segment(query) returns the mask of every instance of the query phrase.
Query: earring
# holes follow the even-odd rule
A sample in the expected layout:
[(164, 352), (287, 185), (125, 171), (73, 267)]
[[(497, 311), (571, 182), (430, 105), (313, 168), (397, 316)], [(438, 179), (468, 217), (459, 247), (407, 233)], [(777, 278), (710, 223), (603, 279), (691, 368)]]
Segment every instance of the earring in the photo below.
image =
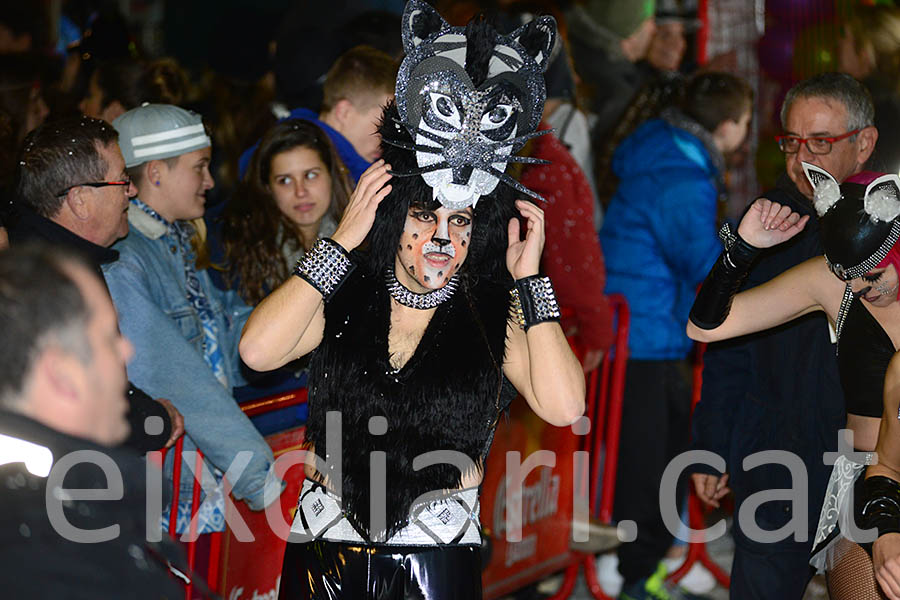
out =
[(153, 183), (157, 186), (161, 185), (160, 184), (160, 180), (159, 182), (158, 180)]

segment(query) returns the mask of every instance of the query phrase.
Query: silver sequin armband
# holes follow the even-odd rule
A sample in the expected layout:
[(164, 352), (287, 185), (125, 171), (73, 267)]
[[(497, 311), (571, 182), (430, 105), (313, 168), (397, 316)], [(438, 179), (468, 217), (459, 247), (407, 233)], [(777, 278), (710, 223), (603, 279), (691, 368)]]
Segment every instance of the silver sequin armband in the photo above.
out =
[(513, 319), (526, 331), (534, 325), (544, 322), (560, 320), (560, 309), (549, 277), (536, 275), (516, 280), (514, 288), (510, 290), (511, 298), (511, 311)]
[(307, 282), (322, 294), (324, 300), (328, 301), (355, 267), (348, 252), (339, 244), (328, 238), (321, 238), (316, 242), (311, 250), (296, 263), (294, 274)]

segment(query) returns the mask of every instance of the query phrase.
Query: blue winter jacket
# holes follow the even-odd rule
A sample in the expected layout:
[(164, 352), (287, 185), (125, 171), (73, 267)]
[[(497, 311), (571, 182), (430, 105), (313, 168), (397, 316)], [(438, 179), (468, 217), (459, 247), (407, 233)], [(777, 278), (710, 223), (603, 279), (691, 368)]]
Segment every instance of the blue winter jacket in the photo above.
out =
[(616, 193), (610, 203), (599, 235), (607, 264), (606, 292), (624, 294), (631, 310), (630, 357), (641, 360), (668, 360), (685, 358), (693, 342), (685, 335), (685, 328), (698, 284), (703, 280), (722, 248), (716, 234), (717, 172), (707, 149), (699, 138), (660, 119), (654, 119), (642, 125), (618, 147), (613, 158), (613, 169), (620, 181)]

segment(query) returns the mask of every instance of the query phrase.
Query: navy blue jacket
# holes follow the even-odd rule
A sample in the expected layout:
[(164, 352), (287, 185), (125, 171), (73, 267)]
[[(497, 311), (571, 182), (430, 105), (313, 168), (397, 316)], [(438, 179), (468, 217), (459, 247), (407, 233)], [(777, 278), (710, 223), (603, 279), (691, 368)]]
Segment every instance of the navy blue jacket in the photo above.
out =
[[(744, 457), (765, 450), (785, 450), (802, 457), (807, 469), (809, 485), (808, 507), (809, 537), (806, 543), (797, 545), (791, 538), (777, 545), (783, 547), (811, 548), (831, 468), (823, 463), (823, 453), (836, 451), (838, 430), (845, 425), (845, 411), (835, 352), (824, 312), (814, 312), (770, 330), (709, 345), (704, 357), (702, 398), (693, 415), (693, 448), (715, 452), (725, 459), (738, 510), (747, 497), (759, 491), (796, 487), (786, 466), (763, 465), (744, 472), (742, 465)], [(818, 223), (811, 205), (784, 174), (775, 190), (763, 195), (773, 201), (790, 205), (797, 213), (813, 215), (802, 232), (787, 242), (764, 251), (750, 273), (744, 289), (760, 285), (805, 260), (822, 254)], [(774, 530), (786, 524), (792, 517), (792, 508), (789, 501), (771, 501), (761, 505), (756, 512), (756, 522), (761, 529)], [(741, 531), (735, 518), (735, 541), (746, 546), (754, 544)], [(694, 465), (694, 471), (714, 473), (709, 467)]]

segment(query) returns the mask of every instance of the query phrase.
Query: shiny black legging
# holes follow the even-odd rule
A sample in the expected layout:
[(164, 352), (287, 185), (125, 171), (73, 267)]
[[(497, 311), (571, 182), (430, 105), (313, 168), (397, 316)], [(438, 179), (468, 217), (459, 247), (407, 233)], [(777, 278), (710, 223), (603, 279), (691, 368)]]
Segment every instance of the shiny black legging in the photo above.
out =
[(480, 547), (419, 548), (397, 547), (368, 547), (336, 542), (316, 541), (305, 543), (288, 543), (283, 564), (280, 598), (290, 600), (476, 600), (482, 599)]

